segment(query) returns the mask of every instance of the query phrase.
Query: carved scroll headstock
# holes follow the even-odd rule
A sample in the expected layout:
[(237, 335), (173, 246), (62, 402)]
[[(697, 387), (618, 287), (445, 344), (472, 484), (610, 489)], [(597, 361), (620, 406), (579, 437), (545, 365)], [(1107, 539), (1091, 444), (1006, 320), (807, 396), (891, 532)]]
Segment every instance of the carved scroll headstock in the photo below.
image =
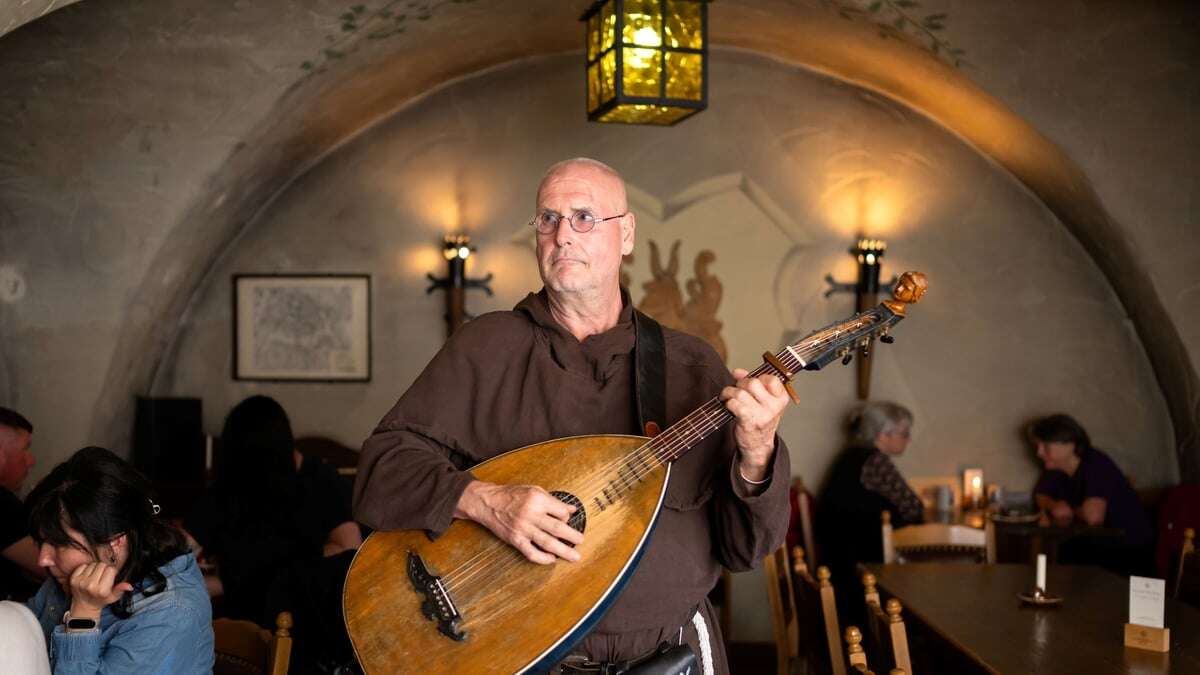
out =
[(891, 344), (894, 340), (890, 333), (893, 326), (905, 318), (905, 306), (918, 302), (928, 288), (927, 277), (919, 272), (909, 271), (899, 277), (893, 294), (894, 298), (856, 314), (845, 321), (835, 322), (812, 332), (773, 355), (764, 354), (765, 366), (777, 372), (785, 382), (800, 370), (818, 370), (835, 359), (841, 359), (844, 365), (849, 363), (854, 354), (867, 358), (871, 344), (876, 339), (885, 344)]
[(923, 273), (916, 271), (908, 271), (901, 275), (893, 291), (893, 299), (884, 301), (881, 303), (898, 316), (905, 316), (905, 305), (918, 303), (929, 287), (927, 278)]

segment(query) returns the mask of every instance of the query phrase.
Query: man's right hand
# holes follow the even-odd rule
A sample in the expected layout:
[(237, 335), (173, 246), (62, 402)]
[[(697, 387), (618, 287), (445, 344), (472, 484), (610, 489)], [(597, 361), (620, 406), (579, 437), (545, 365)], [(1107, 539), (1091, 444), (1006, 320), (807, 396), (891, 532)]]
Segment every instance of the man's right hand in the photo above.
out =
[(566, 523), (577, 508), (559, 500), (540, 487), (529, 485), (500, 485), (474, 480), (467, 486), (457, 504), (454, 517), (478, 522), (504, 541), (516, 548), (531, 561), (540, 564), (551, 564), (559, 558), (574, 562), (580, 560), (580, 554), (570, 546), (582, 543), (583, 535)]

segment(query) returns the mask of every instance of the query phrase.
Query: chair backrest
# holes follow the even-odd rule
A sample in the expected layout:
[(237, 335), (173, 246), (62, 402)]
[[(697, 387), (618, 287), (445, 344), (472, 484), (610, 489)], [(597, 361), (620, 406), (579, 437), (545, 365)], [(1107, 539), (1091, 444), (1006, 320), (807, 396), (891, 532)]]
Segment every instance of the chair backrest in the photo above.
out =
[(813, 506), (815, 501), (813, 497), (807, 490), (802, 479), (798, 477), (792, 481), (790, 493), (792, 508), (792, 517), (789, 526), (789, 544), (793, 546), (803, 546), (809, 557), (809, 562), (815, 564), (817, 560), (813, 526)]
[(825, 566), (818, 567), (816, 579), (810, 574), (804, 561), (804, 551), (796, 546), (793, 567), (793, 588), (795, 592), (800, 650), (799, 658), (808, 666), (808, 672), (845, 675), (846, 670), (841, 641), (834, 591), (829, 570)]
[(1194, 587), (1200, 587), (1200, 579), (1193, 579), (1192, 575), (1197, 574), (1195, 547), (1195, 529), (1185, 528), (1183, 542), (1177, 566), (1172, 594), (1174, 598), (1181, 598), (1194, 592)]
[[(846, 658), (852, 670), (863, 675), (874, 675), (873, 671), (869, 670), (865, 654), (859, 644), (862, 640), (862, 633), (856, 626), (851, 626), (846, 629), (845, 637), (847, 644), (847, 651)], [(889, 675), (909, 675), (903, 668), (894, 668), (889, 671)]]
[(881, 631), (881, 624), (873, 619), (876, 612), (880, 612), (881, 600), (876, 587), (876, 576), (870, 572), (864, 572), (861, 579), (863, 584), (865, 610), (864, 615), (867, 619), (864, 637), (865, 648), (869, 653), (869, 659), (878, 663), (882, 661), (884, 653), (883, 642), (884, 638)]
[(799, 656), (799, 623), (791, 570), (785, 544), (766, 558), (764, 567), (777, 655), (777, 675), (788, 675), (792, 669), (792, 665)]
[(864, 599), (867, 621), (866, 650), (877, 663), (891, 661), (896, 668), (908, 673), (912, 672), (911, 658), (909, 653), (906, 630), (901, 616), (902, 606), (898, 599), (893, 598), (881, 605), (880, 598), (876, 588), (876, 578), (871, 572), (863, 573)]
[(1200, 484), (1181, 484), (1167, 490), (1160, 503), (1157, 515), (1157, 528), (1155, 554), (1155, 560), (1157, 571), (1163, 578), (1174, 579), (1185, 532), (1187, 528), (1200, 529)]
[(911, 525), (893, 531), (891, 524), (891, 514), (886, 510), (881, 513), (881, 531), (884, 563), (904, 562), (906, 557), (937, 558), (966, 558), (984, 562), (995, 556), (994, 531), (991, 536), (992, 546), (988, 545), (989, 535), (986, 529), (980, 529), (958, 524), (930, 523)]
[(863, 637), (860, 630), (855, 626), (848, 626), (844, 635), (847, 646), (846, 658), (850, 667), (865, 673), (872, 673), (868, 669), (867, 659), (861, 644)]
[(293, 622), (290, 612), (281, 612), (276, 619), (276, 629), (273, 633), (250, 621), (221, 618), (213, 621), (214, 641), (216, 656), (213, 671), (215, 675), (286, 675), (289, 669), (292, 640), (290, 633)]

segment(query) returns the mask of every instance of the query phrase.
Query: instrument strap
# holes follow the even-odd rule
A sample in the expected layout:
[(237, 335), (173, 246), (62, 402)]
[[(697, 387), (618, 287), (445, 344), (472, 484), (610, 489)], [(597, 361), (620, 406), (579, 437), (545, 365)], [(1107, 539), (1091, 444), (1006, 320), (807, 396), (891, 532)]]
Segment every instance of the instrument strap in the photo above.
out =
[(638, 310), (633, 309), (633, 320), (635, 331), (635, 398), (638, 410), (640, 428), (645, 435), (653, 437), (666, 425), (666, 408), (665, 398), (666, 380), (665, 365), (666, 357), (662, 326), (652, 318)]

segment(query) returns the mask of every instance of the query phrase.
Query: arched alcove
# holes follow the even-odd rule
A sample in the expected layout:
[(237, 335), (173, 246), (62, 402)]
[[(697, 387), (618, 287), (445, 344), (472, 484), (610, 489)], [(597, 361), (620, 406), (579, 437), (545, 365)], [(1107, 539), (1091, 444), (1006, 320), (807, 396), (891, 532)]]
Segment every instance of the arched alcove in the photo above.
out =
[[(85, 430), (69, 436), (124, 447), (130, 428), (130, 396), (149, 391), (207, 274), (264, 206), (329, 151), (408, 103), (466, 77), (521, 59), (575, 50), (575, 20), (586, 1), (437, 3), (427, 21), (412, 21), (406, 33), (384, 39), (339, 29), (340, 4), (311, 0), (280, 0), (247, 6), (198, 6), (182, 0), (142, 3), (108, 0), (75, 3), (4, 35), (0, 50), (10, 68), (0, 79), (11, 96), (1, 111), (14, 122), (0, 141), (10, 168), (22, 179), (5, 185), (6, 200), (18, 199), (20, 227), (42, 227), (18, 248), (33, 260), (51, 247), (99, 276), (118, 268), (141, 281), (123, 282), (69, 334), (55, 330), (54, 357), (36, 356), (41, 328), (67, 312), (39, 303), (49, 289), (78, 287), (50, 276), (33, 278), (31, 298), (6, 319), (22, 336), (5, 344), (14, 385), (37, 400), (58, 391)], [(1170, 315), (1124, 227), (1109, 217), (1077, 164), (1013, 112), (972, 83), (970, 72), (955, 71), (908, 43), (881, 39), (871, 23), (843, 20), (817, 1), (727, 0), (712, 5), (713, 43), (746, 50), (841, 79), (919, 111), (981, 151), (1041, 199), (1109, 280), (1146, 352), (1169, 410), (1183, 474), (1194, 477), (1200, 388), (1177, 322), (1191, 321), (1177, 309)], [(162, 189), (145, 218), (105, 201)], [(80, 372), (82, 378), (50, 382), (40, 369), (47, 364)], [(154, 163), (129, 172), (112, 163), (141, 153)], [(93, 352), (67, 354), (67, 343), (83, 338), (96, 346)], [(339, 57), (323, 59), (329, 36)], [(124, 243), (106, 237), (113, 230), (127, 233)], [(72, 236), (81, 224), (91, 240)], [(317, 66), (307, 72), (299, 65), (307, 59)]]
[[(1174, 480), (1165, 411), (1151, 370), (1104, 278), (1046, 207), (1007, 172), (928, 118), (857, 86), (749, 52), (719, 48), (713, 55), (713, 110), (671, 129), (589, 124), (558, 98), (577, 78), (577, 56), (570, 54), (517, 61), (442, 88), (403, 107), (340, 147), (294, 182), (250, 223), (207, 276), (156, 379), (152, 394), (204, 396), (209, 428), (218, 428), (225, 411), (247, 394), (268, 389), (296, 417), (299, 433), (321, 433), (355, 446), (430, 359), (444, 338), (441, 298), (426, 296), (426, 272), (443, 273), (438, 242), (444, 233), (468, 231), (477, 247), (470, 273), (495, 273), (496, 298), (470, 294), (470, 311), (506, 310), (539, 285), (527, 226), (533, 189), (546, 166), (568, 155), (593, 155), (622, 169), (633, 188), (639, 240), (629, 272), (636, 301), (651, 273), (646, 243), (654, 239), (663, 253), (681, 241), (675, 282), (683, 288), (701, 249), (716, 252), (712, 271), (726, 290), (717, 315), (733, 366), (752, 367), (786, 336), (843, 318), (854, 310), (847, 297), (823, 298), (825, 272), (852, 277), (854, 264), (844, 250), (858, 233), (889, 239), (888, 271), (918, 267), (931, 276), (933, 291), (897, 331), (898, 343), (877, 353), (875, 393), (913, 406), (919, 418), (916, 452), (900, 460), (913, 475), (955, 475), (966, 461), (990, 467), (990, 479), (1005, 485), (1032, 485), (1037, 469), (1014, 431), (1030, 416), (1058, 406), (1080, 411), (1093, 434), (1107, 439), (1122, 464), (1145, 464), (1142, 480), (1154, 485)], [(231, 381), (231, 281), (234, 274), (368, 272), (374, 280), (374, 375), (367, 385), (269, 384)], [(805, 405), (791, 416), (785, 430), (796, 473), (817, 485), (840, 443), (841, 415), (854, 398), (852, 370), (834, 370), (801, 378)]]
[[(486, 3), (478, 3), (449, 18), (451, 40), (437, 41), (447, 35), (422, 34), (402, 43), (370, 46), (357, 55), (326, 65), (327, 70), (297, 83), (228, 161), (170, 235), (158, 259), (153, 262), (116, 349), (102, 400), (122, 401), (118, 393), (148, 389), (182, 316), (211, 264), (279, 191), (327, 152), (407, 102), (509, 60), (573, 48), (558, 28), (572, 18), (561, 6), (548, 12), (519, 11), (498, 14)], [(1184, 476), (1195, 475), (1200, 389), (1189, 356), (1149, 277), (1124, 235), (1103, 208), (1082, 171), (1050, 141), (955, 70), (906, 44), (880, 40), (871, 27), (844, 22), (823, 12), (781, 3), (730, 3), (714, 6), (714, 42), (743, 48), (854, 83), (917, 110), (958, 135), (1008, 171), (1037, 196), (1077, 240), (1107, 278), (1136, 331), (1158, 381), (1173, 424), (1178, 461)], [(120, 402), (97, 417), (93, 435), (121, 439), (129, 427)], [(191, 260), (180, 260), (171, 252), (182, 248), (199, 253)], [(163, 288), (155, 283), (163, 277), (172, 281)], [(451, 45), (474, 44), (468, 52)]]

